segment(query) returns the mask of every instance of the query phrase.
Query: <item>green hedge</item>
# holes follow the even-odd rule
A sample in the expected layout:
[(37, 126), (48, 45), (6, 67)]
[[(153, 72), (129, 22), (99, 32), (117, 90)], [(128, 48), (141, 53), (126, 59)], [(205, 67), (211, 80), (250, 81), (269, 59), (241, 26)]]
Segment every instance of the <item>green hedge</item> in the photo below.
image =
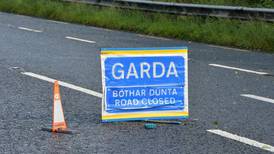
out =
[(66, 3), (56, 0), (0, 0), (0, 11), (10, 12), (45, 18), (83, 24), (122, 30), (158, 36), (209, 43), (237, 47), (241, 48), (274, 52), (274, 24), (258, 21), (247, 21), (235, 20), (212, 18), (208, 18), (184, 16), (166, 15), (154, 13), (147, 13), (129, 10), (123, 10), (112, 8), (101, 8), (82, 4)]

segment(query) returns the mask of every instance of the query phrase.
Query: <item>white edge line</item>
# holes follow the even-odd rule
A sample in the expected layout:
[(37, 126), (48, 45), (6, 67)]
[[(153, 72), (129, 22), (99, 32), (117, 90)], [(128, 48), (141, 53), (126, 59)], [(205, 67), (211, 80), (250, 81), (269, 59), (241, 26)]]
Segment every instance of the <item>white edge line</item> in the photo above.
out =
[(168, 41), (172, 40), (172, 39), (161, 37), (154, 36), (139, 34), (137, 34), (137, 36), (145, 38), (156, 39)]
[[(102, 98), (102, 94), (92, 90), (84, 88), (68, 83), (61, 81), (58, 80), (60, 85), (64, 87), (65, 87), (78, 91), (91, 95), (101, 98)], [(52, 83), (54, 83), (55, 79), (54, 79), (41, 75), (30, 72), (21, 72), (21, 74), (35, 78), (45, 81)]]
[(240, 68), (228, 66), (217, 64), (208, 64), (211, 66), (224, 68), (228, 69), (241, 71), (244, 72), (252, 73), (262, 75), (266, 75), (270, 73), (262, 72), (261, 72), (250, 70)]
[(272, 152), (274, 152), (274, 147), (270, 145), (258, 142), (258, 141), (253, 140), (233, 134), (220, 130), (216, 129), (209, 129), (211, 130), (206, 130), (209, 132), (214, 134), (219, 135), (223, 137), (231, 139), (248, 145), (260, 148), (261, 149), (266, 150)]
[(94, 41), (92, 41), (78, 38), (69, 36), (64, 37), (71, 40), (74, 40), (88, 43), (97, 43)]
[(254, 99), (266, 102), (271, 103), (273, 103), (274, 105), (274, 99), (272, 99), (264, 97), (254, 95), (250, 94), (241, 94), (241, 96)]
[(18, 27), (18, 29), (28, 31), (39, 33), (43, 32), (41, 30), (37, 30), (29, 28), (23, 27)]
[(208, 46), (216, 48), (220, 48), (228, 50), (235, 50), (247, 52), (251, 52), (249, 50), (236, 48), (230, 47), (221, 46), (215, 45), (208, 45)]
[(50, 22), (58, 24), (67, 24), (69, 23), (61, 21), (51, 20), (47, 20)]

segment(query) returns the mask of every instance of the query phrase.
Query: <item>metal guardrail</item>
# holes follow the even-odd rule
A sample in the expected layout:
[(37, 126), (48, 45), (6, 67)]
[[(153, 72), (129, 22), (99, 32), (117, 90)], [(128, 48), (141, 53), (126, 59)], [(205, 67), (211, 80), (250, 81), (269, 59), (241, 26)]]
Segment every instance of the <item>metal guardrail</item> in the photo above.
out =
[(274, 22), (274, 9), (260, 8), (237, 7), (231, 6), (210, 5), (194, 4), (179, 3), (161, 2), (154, 1), (138, 0), (63, 0), (69, 2), (75, 2), (96, 5), (98, 6), (113, 7), (140, 10), (154, 12), (182, 15), (201, 16), (219, 17), (224, 18), (243, 19), (246, 20), (259, 20), (271, 22)]

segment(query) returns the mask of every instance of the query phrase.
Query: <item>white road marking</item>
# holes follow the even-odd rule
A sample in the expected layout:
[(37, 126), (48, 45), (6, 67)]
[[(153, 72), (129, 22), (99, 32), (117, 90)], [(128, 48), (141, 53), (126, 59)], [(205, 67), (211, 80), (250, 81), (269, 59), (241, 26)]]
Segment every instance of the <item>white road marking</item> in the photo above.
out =
[(220, 48), (230, 50), (235, 50), (247, 52), (251, 52), (249, 50), (243, 49), (234, 48), (222, 46), (214, 45), (208, 45), (208, 46), (216, 48)]
[(266, 75), (270, 73), (262, 72), (261, 72), (250, 70), (240, 68), (228, 66), (217, 64), (208, 64), (211, 66), (224, 68), (234, 70), (245, 72), (257, 74), (262, 75)]
[(274, 147), (270, 145), (258, 142), (258, 141), (253, 140), (243, 137), (233, 134), (220, 130), (216, 129), (210, 129), (212, 130), (207, 130), (207, 131), (217, 135), (219, 135), (223, 137), (227, 138), (243, 143), (251, 146), (258, 147), (258, 148), (272, 152), (274, 152)]
[[(84, 88), (68, 83), (61, 81), (57, 80), (59, 81), (59, 85), (78, 91), (94, 96), (101, 98), (102, 98), (102, 94), (98, 92), (88, 89)], [(52, 83), (54, 83), (55, 79), (54, 79), (41, 75), (30, 72), (20, 72), (24, 75), (39, 79), (45, 81)]]
[(79, 41), (89, 43), (97, 43), (94, 41), (92, 41), (78, 38), (74, 37), (66, 36), (67, 39)]
[(50, 22), (60, 24), (68, 24), (68, 23), (61, 21), (49, 20), (48, 21)]
[(41, 33), (42, 31), (41, 30), (37, 30), (29, 28), (23, 27), (18, 27), (18, 29), (32, 32)]
[(274, 105), (274, 99), (272, 99), (264, 97), (254, 95), (250, 94), (241, 94), (241, 96), (250, 98), (262, 101), (270, 103), (273, 103)]
[(137, 34), (137, 36), (147, 38), (156, 39), (169, 41), (172, 39), (160, 37), (152, 36), (147, 35)]

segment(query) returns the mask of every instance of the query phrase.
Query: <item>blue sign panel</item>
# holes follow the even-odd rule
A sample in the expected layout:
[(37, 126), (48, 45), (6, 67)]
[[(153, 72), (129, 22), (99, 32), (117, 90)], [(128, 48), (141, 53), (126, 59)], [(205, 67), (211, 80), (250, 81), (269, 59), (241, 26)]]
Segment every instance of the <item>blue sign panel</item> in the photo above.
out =
[(154, 56), (148, 57), (117, 57), (109, 58), (105, 60), (105, 68), (106, 90), (106, 94), (107, 102), (106, 111), (111, 112), (132, 112), (142, 110), (150, 111), (151, 110), (182, 110), (183, 104), (183, 87), (185, 70), (184, 66), (184, 58), (181, 56), (162, 56), (158, 57)]

